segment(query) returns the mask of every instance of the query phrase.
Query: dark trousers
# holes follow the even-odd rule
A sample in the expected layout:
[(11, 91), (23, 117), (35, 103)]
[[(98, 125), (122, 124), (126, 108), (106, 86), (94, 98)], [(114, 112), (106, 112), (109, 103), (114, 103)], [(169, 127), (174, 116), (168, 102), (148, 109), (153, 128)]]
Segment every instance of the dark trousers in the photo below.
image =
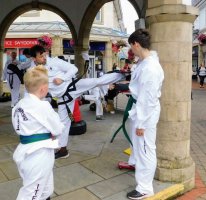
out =
[(200, 76), (199, 74), (200, 81), (200, 85), (203, 86), (204, 82), (205, 76)]

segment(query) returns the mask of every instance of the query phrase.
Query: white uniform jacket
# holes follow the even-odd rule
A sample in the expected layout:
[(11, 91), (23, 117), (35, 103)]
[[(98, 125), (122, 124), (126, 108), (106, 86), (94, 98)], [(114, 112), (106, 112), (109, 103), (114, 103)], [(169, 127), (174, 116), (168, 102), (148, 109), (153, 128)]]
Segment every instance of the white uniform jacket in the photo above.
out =
[(26, 62), (23, 62), (17, 65), (17, 67), (21, 70), (26, 70), (31, 67), (31, 63), (32, 61), (30, 57)]
[[(13, 126), (17, 134), (20, 135), (27, 136), (36, 134), (47, 133), (51, 133), (54, 137), (62, 133), (64, 126), (61, 122), (58, 114), (54, 111), (49, 102), (41, 100), (34, 95), (28, 94), (26, 97), (19, 101), (17, 105), (12, 109), (12, 120)], [(37, 150), (41, 148), (51, 148), (53, 149), (58, 148), (58, 141), (55, 139), (49, 139), (36, 142), (25, 144), (19, 144), (16, 149), (13, 156), (13, 157), (17, 164), (24, 160), (25, 156), (26, 156)]]
[(150, 128), (155, 128), (158, 120), (160, 116), (154, 116), (154, 112), (158, 113), (158, 108), (160, 112), (160, 106), (159, 99), (161, 95), (161, 90), (162, 84), (164, 77), (164, 73), (162, 68), (160, 64), (159, 65), (159, 60), (156, 52), (152, 51), (150, 56), (144, 59), (143, 61), (139, 61), (135, 68), (133, 70), (130, 83), (129, 88), (134, 99), (138, 100), (137, 101), (129, 112), (129, 117), (133, 120), (135, 120), (135, 128), (141, 129)]
[[(49, 81), (49, 92), (52, 96), (53, 97), (62, 97), (62, 96), (65, 92), (69, 84), (72, 80), (72, 78), (75, 78), (75, 76), (78, 70), (76, 66), (67, 62), (64, 61), (56, 57), (55, 58), (51, 58), (47, 56), (47, 62), (45, 66), (46, 67), (48, 71)], [(64, 81), (63, 83), (59, 85), (55, 85), (53, 82), (53, 81), (55, 78), (59, 78), (63, 80)], [(32, 62), (31, 64), (31, 68), (32, 67), (36, 66), (34, 62)]]

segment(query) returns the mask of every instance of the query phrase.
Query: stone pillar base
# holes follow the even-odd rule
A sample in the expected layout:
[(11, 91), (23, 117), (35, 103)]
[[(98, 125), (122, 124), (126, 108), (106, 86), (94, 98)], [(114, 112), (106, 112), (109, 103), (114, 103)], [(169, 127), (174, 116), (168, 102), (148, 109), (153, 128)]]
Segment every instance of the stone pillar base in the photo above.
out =
[(157, 167), (155, 177), (156, 180), (159, 180), (165, 182), (183, 183), (184, 185), (184, 192), (191, 190), (195, 185), (195, 164), (192, 160), (192, 163), (188, 166), (177, 169), (174, 169)]

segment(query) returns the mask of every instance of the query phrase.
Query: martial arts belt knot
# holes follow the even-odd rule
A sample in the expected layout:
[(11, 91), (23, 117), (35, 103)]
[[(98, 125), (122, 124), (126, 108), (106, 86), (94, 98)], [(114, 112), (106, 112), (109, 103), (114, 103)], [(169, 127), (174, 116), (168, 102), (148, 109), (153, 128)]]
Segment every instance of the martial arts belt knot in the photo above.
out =
[(128, 134), (125, 126), (126, 124), (126, 122), (129, 116), (129, 111), (131, 110), (133, 103), (136, 103), (136, 100), (130, 95), (126, 108), (124, 114), (121, 126), (117, 129), (113, 135), (113, 136), (110, 142), (112, 143), (114, 140), (118, 132), (122, 129), (124, 134), (126, 138), (129, 142), (132, 146), (132, 144), (131, 140)]
[(67, 104), (71, 102), (73, 99), (71, 95), (70, 96), (69, 92), (74, 91), (76, 91), (76, 87), (75, 85), (86, 73), (88, 69), (89, 65), (89, 61), (87, 59), (85, 62), (84, 69), (84, 73), (80, 76), (77, 78), (72, 78), (72, 81), (68, 86), (65, 93), (63, 94), (62, 99), (63, 97), (63, 102), (59, 102), (58, 105), (60, 105), (65, 104), (69, 118), (70, 118), (71, 122), (74, 122), (74, 119), (73, 114), (70, 109), (68, 105)]
[(23, 144), (27, 144), (40, 141), (50, 139), (52, 137), (51, 133), (43, 133), (39, 134), (35, 134), (27, 136), (21, 135), (20, 136), (20, 143)]

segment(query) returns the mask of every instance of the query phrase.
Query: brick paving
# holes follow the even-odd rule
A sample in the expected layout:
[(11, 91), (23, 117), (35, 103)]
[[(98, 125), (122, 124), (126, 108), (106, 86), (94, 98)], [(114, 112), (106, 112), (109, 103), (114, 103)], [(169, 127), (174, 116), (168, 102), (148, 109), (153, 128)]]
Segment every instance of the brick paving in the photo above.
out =
[(193, 93), (191, 123), (191, 155), (196, 165), (196, 173), (195, 184), (196, 184), (195, 188), (191, 191), (176, 199), (179, 200), (206, 200), (206, 84), (204, 88), (200, 88), (198, 82), (193, 80), (192, 85), (192, 93)]

